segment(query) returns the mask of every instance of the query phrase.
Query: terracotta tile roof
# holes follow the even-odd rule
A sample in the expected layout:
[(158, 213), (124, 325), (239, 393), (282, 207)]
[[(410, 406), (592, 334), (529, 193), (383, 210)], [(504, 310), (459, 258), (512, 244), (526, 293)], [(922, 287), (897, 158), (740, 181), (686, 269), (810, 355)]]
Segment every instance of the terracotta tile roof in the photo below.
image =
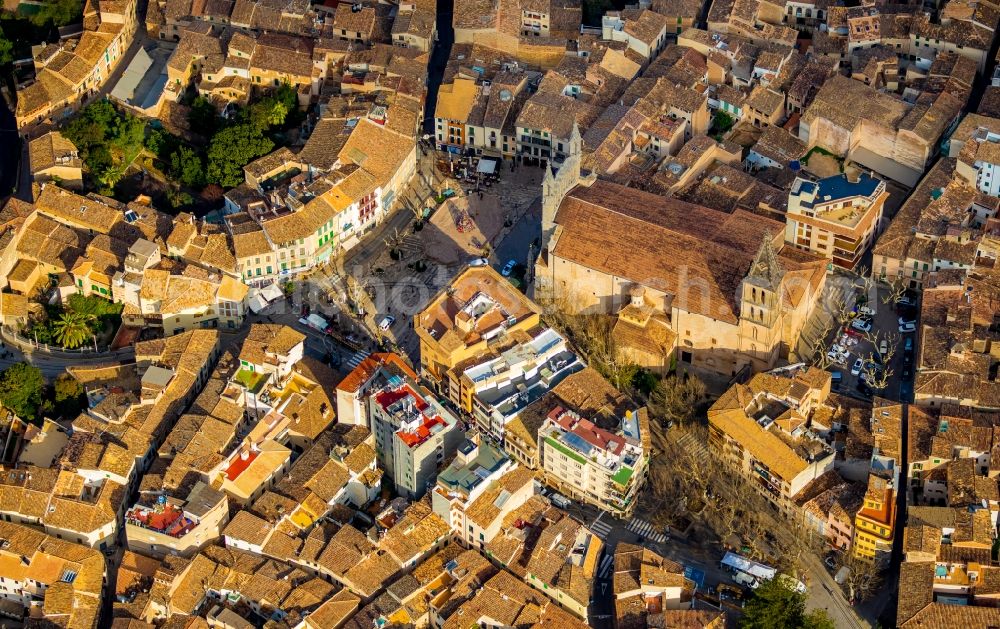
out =
[[(578, 187), (565, 196), (554, 221), (563, 231), (555, 242), (553, 254), (591, 269), (645, 284), (656, 283), (658, 289), (674, 295), (682, 295), (681, 276), (702, 278), (708, 286), (707, 299), (696, 299), (688, 306), (700, 314), (731, 323), (737, 322), (736, 289), (745, 276), (755, 252), (766, 233), (783, 233), (779, 222), (739, 210), (729, 214), (599, 180), (590, 187)], [(663, 257), (665, 251), (673, 251), (674, 255)]]
[(899, 622), (899, 628), (904, 629), (950, 629), (954, 627), (985, 628), (997, 626), (1000, 622), (1000, 609), (970, 605), (952, 605), (941, 603), (929, 602), (928, 604), (904, 621)]
[(29, 155), (31, 172), (36, 173), (55, 166), (78, 168), (82, 167), (82, 161), (79, 157), (77, 147), (69, 140), (57, 131), (51, 131), (29, 142)]
[(497, 500), (501, 493), (505, 491), (512, 494), (534, 481), (534, 474), (531, 469), (521, 466), (505, 474), (480, 493), (479, 497), (474, 500), (466, 509), (466, 517), (481, 528), (488, 530), (502, 511), (496, 504)]
[(305, 626), (309, 629), (336, 629), (349, 619), (360, 606), (361, 599), (346, 589), (342, 589), (326, 601), (304, 619)]
[(257, 546), (263, 545), (271, 533), (272, 525), (248, 511), (240, 510), (233, 517), (223, 531), (223, 535)]
[(387, 531), (379, 544), (380, 549), (384, 550), (394, 557), (401, 565), (424, 553), (428, 552), (438, 541), (449, 534), (450, 529), (448, 523), (430, 509), (430, 507), (422, 502), (412, 504), (394, 526)]

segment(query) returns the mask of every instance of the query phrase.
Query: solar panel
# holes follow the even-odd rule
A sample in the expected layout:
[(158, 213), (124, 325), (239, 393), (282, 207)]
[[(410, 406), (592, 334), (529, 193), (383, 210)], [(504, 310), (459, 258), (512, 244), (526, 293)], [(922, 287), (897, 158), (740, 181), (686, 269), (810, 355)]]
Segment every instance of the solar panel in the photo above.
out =
[(583, 439), (583, 438), (576, 434), (567, 432), (562, 437), (563, 441), (565, 442), (574, 449), (586, 455), (589, 455), (594, 446)]

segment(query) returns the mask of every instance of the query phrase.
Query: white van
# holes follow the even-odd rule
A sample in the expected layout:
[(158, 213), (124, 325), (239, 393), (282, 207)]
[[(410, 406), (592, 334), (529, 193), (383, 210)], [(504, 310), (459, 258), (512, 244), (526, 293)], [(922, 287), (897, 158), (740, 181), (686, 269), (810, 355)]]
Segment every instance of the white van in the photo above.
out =
[(736, 571), (732, 579), (738, 584), (750, 587), (752, 589), (756, 589), (759, 585), (758, 580), (750, 574), (740, 571)]

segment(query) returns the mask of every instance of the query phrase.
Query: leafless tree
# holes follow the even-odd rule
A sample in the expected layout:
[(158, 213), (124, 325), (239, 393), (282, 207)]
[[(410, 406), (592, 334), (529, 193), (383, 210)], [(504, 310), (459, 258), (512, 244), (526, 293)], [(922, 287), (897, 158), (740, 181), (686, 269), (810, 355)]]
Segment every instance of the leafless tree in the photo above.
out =
[(859, 601), (863, 601), (868, 599), (878, 591), (882, 582), (882, 570), (876, 562), (863, 559), (856, 556), (852, 552), (847, 551), (842, 565), (850, 570), (845, 583), (848, 590), (848, 598)]
[(887, 305), (894, 303), (900, 299), (905, 294), (906, 288), (906, 283), (901, 277), (894, 280), (888, 284), (889, 291), (882, 297), (882, 302)]
[[(868, 354), (861, 371), (861, 376), (870, 387), (879, 391), (884, 390), (888, 385), (894, 370), (890, 366), (900, 339), (899, 335), (893, 332), (885, 332), (869, 331), (864, 338), (873, 345), (873, 351)], [(886, 346), (886, 352), (882, 355), (879, 350), (883, 341)]]
[(820, 332), (816, 337), (812, 344), (809, 362), (814, 366), (824, 370), (834, 364), (828, 355), (829, 351), (827, 340), (834, 328), (832, 319), (826, 319), (823, 323)]
[(837, 324), (842, 327), (848, 324), (853, 317), (853, 307), (844, 296), (835, 296), (830, 304), (829, 310)]
[(384, 238), (384, 242), (390, 250), (395, 250), (402, 244), (406, 237), (406, 234), (398, 228), (394, 228), (393, 231)]
[(356, 277), (352, 275), (346, 275), (347, 294), (350, 306), (358, 313), (363, 309), (368, 297), (367, 289), (368, 287), (368, 281), (367, 277)]

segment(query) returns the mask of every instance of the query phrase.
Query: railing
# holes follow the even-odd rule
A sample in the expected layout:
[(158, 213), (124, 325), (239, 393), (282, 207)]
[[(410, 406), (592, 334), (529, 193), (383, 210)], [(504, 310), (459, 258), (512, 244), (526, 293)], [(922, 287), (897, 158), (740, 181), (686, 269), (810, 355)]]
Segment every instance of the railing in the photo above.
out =
[(7, 326), (1, 326), (0, 335), (4, 341), (13, 345), (23, 352), (47, 354), (56, 357), (84, 357), (88, 356), (113, 358), (118, 359), (134, 357), (134, 347), (130, 346), (114, 350), (106, 346), (97, 346), (96, 351), (93, 344), (78, 348), (71, 349), (54, 346), (36, 341), (22, 336)]

